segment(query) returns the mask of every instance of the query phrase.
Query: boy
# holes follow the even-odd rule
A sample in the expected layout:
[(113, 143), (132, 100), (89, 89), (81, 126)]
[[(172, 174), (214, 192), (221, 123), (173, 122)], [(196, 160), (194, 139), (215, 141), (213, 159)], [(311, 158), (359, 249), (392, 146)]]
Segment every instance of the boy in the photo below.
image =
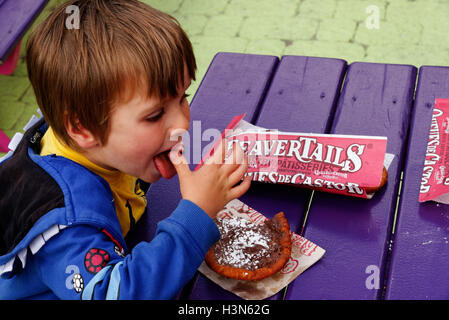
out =
[[(178, 151), (182, 148), (178, 134), (189, 127), (189, 108), (185, 92), (195, 75), (196, 64), (190, 42), (178, 23), (171, 17), (134, 0), (73, 0), (58, 8), (34, 31), (27, 46), (27, 64), (29, 76), (44, 118), (28, 130), (12, 156), (0, 164), (0, 299), (170, 299), (194, 274), (210, 246), (219, 239), (219, 232), (212, 219), (227, 202), (244, 194), (250, 186), (249, 178), (238, 184), (248, 167), (242, 149), (234, 149), (235, 164), (224, 160), (224, 148), (218, 148), (211, 160), (197, 172), (191, 172), (184, 157)], [(162, 176), (169, 178), (178, 173), (182, 199), (172, 215), (159, 223), (156, 235), (152, 241), (140, 243), (129, 253), (123, 238), (145, 210), (146, 200), (142, 188), (145, 183), (155, 182)], [(65, 28), (66, 8), (76, 4), (80, 14), (80, 29)]]

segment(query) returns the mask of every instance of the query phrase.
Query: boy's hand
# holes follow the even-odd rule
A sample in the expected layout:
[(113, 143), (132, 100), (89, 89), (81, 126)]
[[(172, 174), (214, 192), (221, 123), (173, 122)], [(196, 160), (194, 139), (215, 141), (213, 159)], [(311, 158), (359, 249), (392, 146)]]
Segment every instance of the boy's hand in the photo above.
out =
[(251, 181), (251, 177), (247, 176), (237, 187), (236, 185), (242, 178), (248, 167), (248, 162), (247, 157), (238, 143), (234, 143), (232, 153), (225, 162), (225, 145), (222, 141), (211, 157), (205, 161), (204, 165), (196, 171), (191, 171), (184, 156), (179, 153), (175, 147), (170, 154), (170, 159), (176, 169), (180, 183), (180, 189), (183, 199), (190, 200), (201, 208), (212, 218), (230, 201), (243, 195), (249, 189)]

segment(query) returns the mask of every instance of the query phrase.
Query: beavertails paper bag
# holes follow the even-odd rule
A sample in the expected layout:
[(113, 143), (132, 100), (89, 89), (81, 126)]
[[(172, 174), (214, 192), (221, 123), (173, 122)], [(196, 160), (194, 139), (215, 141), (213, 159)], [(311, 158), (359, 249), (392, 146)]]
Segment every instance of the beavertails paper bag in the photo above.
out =
[[(218, 274), (208, 267), (204, 261), (200, 266), (198, 270), (208, 278), (226, 290), (231, 292), (244, 299), (253, 300), (265, 299), (277, 293), (307, 269), (324, 256), (325, 250), (312, 242), (300, 236), (295, 233), (291, 232), (292, 242), (292, 249), (290, 258), (281, 270), (277, 273), (264, 279), (257, 281), (240, 280), (227, 278)], [(236, 216), (250, 220), (259, 225), (265, 222), (266, 217), (254, 209), (248, 206), (236, 198), (230, 202), (218, 213), (217, 218), (229, 218)]]
[[(227, 153), (230, 154), (234, 143), (239, 143), (248, 156), (249, 167), (245, 175), (250, 175), (253, 181), (298, 185), (322, 191), (370, 199), (374, 194), (368, 194), (364, 188), (380, 186), (384, 164), (388, 166), (392, 159), (386, 156), (387, 137), (371, 136), (297, 133), (271, 130), (255, 126), (243, 120), (244, 114), (234, 118), (222, 134), (222, 138), (226, 139), (227, 147)], [(211, 155), (210, 151), (197, 168)], [(218, 145), (219, 141), (214, 146)]]
[(437, 98), (435, 101), (426, 151), (420, 189), (419, 202), (423, 202), (431, 200), (442, 203), (449, 204), (449, 142), (448, 138), (449, 130), (449, 99), (443, 99)]

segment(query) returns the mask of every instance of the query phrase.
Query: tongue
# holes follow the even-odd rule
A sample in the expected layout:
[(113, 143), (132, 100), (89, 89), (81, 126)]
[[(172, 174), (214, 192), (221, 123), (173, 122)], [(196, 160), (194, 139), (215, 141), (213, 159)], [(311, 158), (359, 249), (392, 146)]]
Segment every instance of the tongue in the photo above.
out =
[(169, 179), (173, 177), (176, 173), (176, 171), (168, 156), (168, 152), (164, 152), (164, 153), (157, 155), (154, 159), (155, 166), (157, 170), (158, 170), (165, 179)]

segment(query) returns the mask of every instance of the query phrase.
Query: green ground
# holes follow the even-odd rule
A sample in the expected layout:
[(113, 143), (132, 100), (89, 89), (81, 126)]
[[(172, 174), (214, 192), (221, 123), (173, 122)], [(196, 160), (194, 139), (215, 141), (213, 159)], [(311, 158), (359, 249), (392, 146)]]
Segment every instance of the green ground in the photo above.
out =
[[(449, 66), (449, 0), (195, 0), (143, 0), (147, 3), (176, 17), (180, 22), (190, 37), (194, 47), (198, 65), (197, 81), (189, 89), (190, 93), (194, 93), (214, 55), (220, 51), (277, 55), (302, 55), (341, 58), (349, 62), (360, 61), (386, 63), (412, 64), (416, 66), (431, 65)], [(37, 106), (27, 77), (24, 59), (24, 45), (22, 45), (19, 65), (13, 76), (0, 76), (0, 129), (11, 137), (24, 126), (32, 114), (36, 114)], [(35, 24), (42, 20), (62, 0), (51, 0)]]

